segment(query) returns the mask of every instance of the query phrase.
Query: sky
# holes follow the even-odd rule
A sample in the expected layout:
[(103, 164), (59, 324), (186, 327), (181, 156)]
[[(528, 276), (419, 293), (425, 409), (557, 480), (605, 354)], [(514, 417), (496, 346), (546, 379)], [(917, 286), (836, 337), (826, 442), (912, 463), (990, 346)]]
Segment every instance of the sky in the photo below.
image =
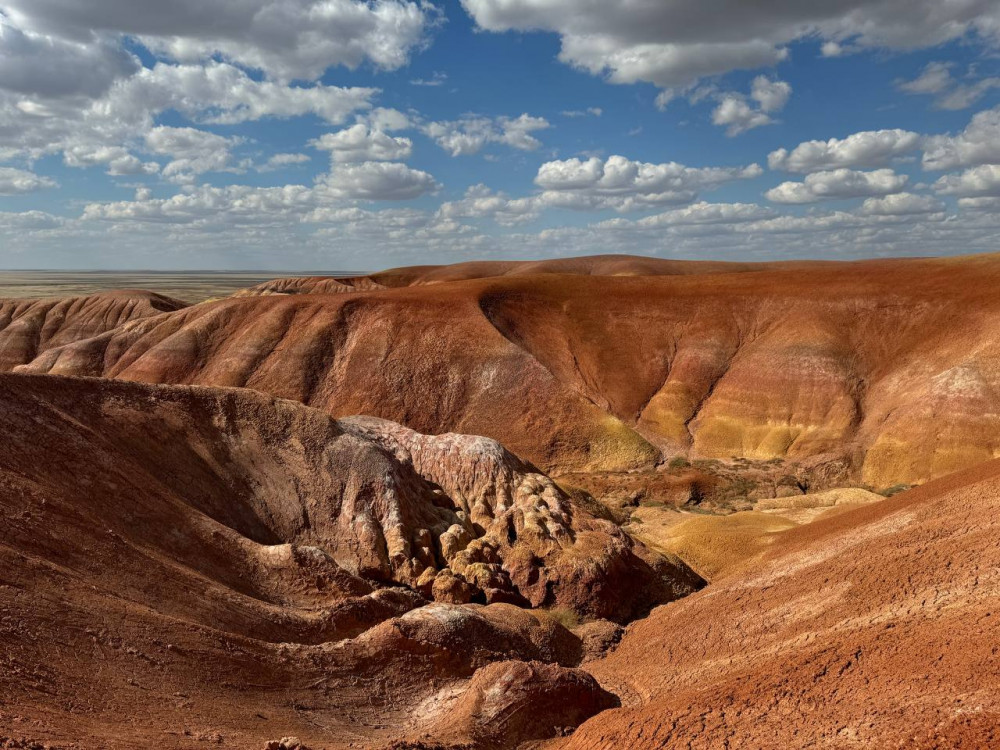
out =
[(1000, 0), (617, 0), (0, 0), (0, 269), (259, 269), (289, 271), (369, 271), (401, 265), (615, 253), (698, 259), (758, 260), (967, 254), (1000, 251)]

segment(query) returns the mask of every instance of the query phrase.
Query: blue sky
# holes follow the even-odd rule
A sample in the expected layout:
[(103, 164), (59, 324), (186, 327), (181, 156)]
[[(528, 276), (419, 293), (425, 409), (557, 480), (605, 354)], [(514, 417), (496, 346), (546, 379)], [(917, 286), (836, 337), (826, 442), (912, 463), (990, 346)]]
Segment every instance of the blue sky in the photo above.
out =
[(0, 268), (363, 270), (410, 264), (620, 252), (668, 257), (740, 259), (841, 258), (996, 251), (1000, 235), (1000, 2), (977, 0), (835, 0), (827, 3), (658, 0), (447, 0), (238, 0), (220, 5), (196, 0), (0, 0)]

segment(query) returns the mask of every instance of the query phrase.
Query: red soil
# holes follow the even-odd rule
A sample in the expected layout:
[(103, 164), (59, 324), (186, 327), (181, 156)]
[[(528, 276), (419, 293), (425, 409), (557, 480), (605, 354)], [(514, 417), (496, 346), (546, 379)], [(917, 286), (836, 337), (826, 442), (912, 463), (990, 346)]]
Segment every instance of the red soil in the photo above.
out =
[[(1000, 255), (974, 258), (732, 266), (603, 258), (532, 264), (468, 265), (375, 274), (334, 295), (325, 281), (305, 280), (301, 285), (318, 293), (238, 297), (178, 311), (45, 352), (24, 369), (33, 372), (104, 376), (138, 381), (243, 386), (302, 401), (338, 416), (361, 413), (384, 417), (426, 433), (450, 431), (489, 435), (548, 471), (642, 469), (678, 452), (703, 457), (849, 462), (855, 479), (878, 488), (925, 481), (1000, 455), (1000, 296)], [(374, 282), (414, 285), (355, 292)], [(496, 273), (504, 275), (455, 281), (449, 279)], [(287, 290), (294, 280), (273, 284)]]
[[(497, 661), (542, 661), (553, 666), (510, 672), (517, 707), (540, 700), (577, 705), (570, 713), (522, 716), (496, 748), (550, 735), (615, 702), (588, 675), (564, 670), (579, 663), (591, 648), (549, 614), (505, 604), (428, 603), (427, 595), (453, 602), (455, 585), (489, 601), (514, 600), (627, 618), (701, 585), (684, 565), (655, 556), (611, 524), (591, 517), (540, 475), (485, 438), (428, 438), (379, 421), (337, 423), (321, 412), (247, 391), (151, 386), (107, 381), (1, 375), (0, 385), (0, 600), (0, 740), (43, 742), (82, 748), (188, 748), (203, 742), (250, 748), (289, 735), (320, 748), (378, 744), (408, 734), (440, 730), (452, 704), (479, 706), (484, 700), (477, 670)], [(494, 730), (467, 712), (460, 731), (488, 739)], [(452, 581), (441, 592), (434, 576)]]
[(801, 748), (989, 748), (1000, 744), (1000, 544), (1000, 462), (992, 462), (878, 503), (784, 533), (763, 565), (711, 585), (702, 592), (655, 610), (649, 618), (630, 627), (614, 654), (587, 667), (604, 686), (621, 697), (624, 708), (595, 716), (558, 748)]
[(178, 310), (185, 307), (186, 303), (157, 294), (139, 290), (123, 290), (82, 297), (38, 299), (0, 299), (0, 372), (8, 371), (19, 365), (26, 364), (49, 349), (89, 338), (115, 329), (131, 321)]

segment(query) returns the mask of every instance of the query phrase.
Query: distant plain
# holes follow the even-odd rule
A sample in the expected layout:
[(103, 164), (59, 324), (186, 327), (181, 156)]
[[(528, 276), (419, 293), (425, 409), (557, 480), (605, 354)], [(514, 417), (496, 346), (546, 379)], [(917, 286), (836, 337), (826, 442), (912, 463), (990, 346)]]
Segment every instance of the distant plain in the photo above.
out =
[[(290, 274), (278, 272), (256, 271), (233, 272), (191, 271), (166, 272), (158, 271), (76, 271), (19, 270), (15, 271), (0, 271), (0, 298), (27, 298), (80, 296), (118, 289), (144, 289), (191, 303), (197, 303), (214, 298), (227, 296), (241, 289)], [(349, 276), (354, 274), (347, 272), (335, 272), (321, 275)], [(314, 274), (293, 274), (298, 277)]]

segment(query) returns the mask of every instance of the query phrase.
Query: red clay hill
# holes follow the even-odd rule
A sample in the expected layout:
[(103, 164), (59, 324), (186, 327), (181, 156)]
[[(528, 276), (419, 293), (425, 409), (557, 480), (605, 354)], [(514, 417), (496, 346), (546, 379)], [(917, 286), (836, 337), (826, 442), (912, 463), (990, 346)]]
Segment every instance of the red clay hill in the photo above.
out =
[[(387, 741), (436, 720), (438, 705), (479, 706), (483, 686), (506, 680), (518, 708), (492, 707), (522, 713), (517, 731), (468, 715), (461, 732), (504, 747), (553, 734), (618, 701), (575, 665), (614, 642), (623, 623), (704, 585), (682, 562), (652, 553), (611, 523), (588, 514), (549, 480), (489, 439), (456, 435), (428, 437), (376, 418), (336, 421), (319, 411), (247, 390), (150, 385), (0, 374), (0, 656), (0, 746), (135, 747), (189, 748), (200, 741), (249, 748), (291, 734), (321, 747)], [(589, 628), (572, 634), (560, 622), (591, 621)], [(539, 700), (551, 704), (549, 715), (531, 714)]]
[(247, 387), (309, 404), (336, 416), (364, 414), (390, 419), (423, 433), (459, 432), (493, 437), (547, 472), (648, 470), (671, 456), (780, 460), (844, 468), (841, 473), (875, 488), (917, 483), (1000, 456), (1000, 256), (827, 263), (724, 264), (606, 256), (548, 262), (467, 264), (394, 270), (357, 278), (280, 280), (229, 298), (139, 320), (46, 350), (20, 368), (24, 372), (98, 376), (138, 381)]
[(0, 539), (0, 742), (14, 748), (440, 748), (595, 748), (840, 747), (985, 748), (1000, 742), (1000, 585), (1000, 462), (991, 462), (882, 502), (782, 534), (762, 563), (654, 611), (625, 630), (590, 614), (582, 625), (526, 603), (452, 603), (450, 584), (436, 603), (410, 581), (416, 563), (472, 587), (445, 538), (456, 525), (480, 536), (458, 544), (495, 549), (497, 576), (504, 571), (525, 600), (542, 579), (553, 600), (588, 611), (588, 591), (629, 598), (642, 580), (648, 602), (665, 601), (697, 586), (683, 566), (653, 557), (564, 497), (553, 484), (493, 443), (451, 436), (431, 439), (377, 420), (333, 420), (316, 410), (246, 391), (0, 375)]

